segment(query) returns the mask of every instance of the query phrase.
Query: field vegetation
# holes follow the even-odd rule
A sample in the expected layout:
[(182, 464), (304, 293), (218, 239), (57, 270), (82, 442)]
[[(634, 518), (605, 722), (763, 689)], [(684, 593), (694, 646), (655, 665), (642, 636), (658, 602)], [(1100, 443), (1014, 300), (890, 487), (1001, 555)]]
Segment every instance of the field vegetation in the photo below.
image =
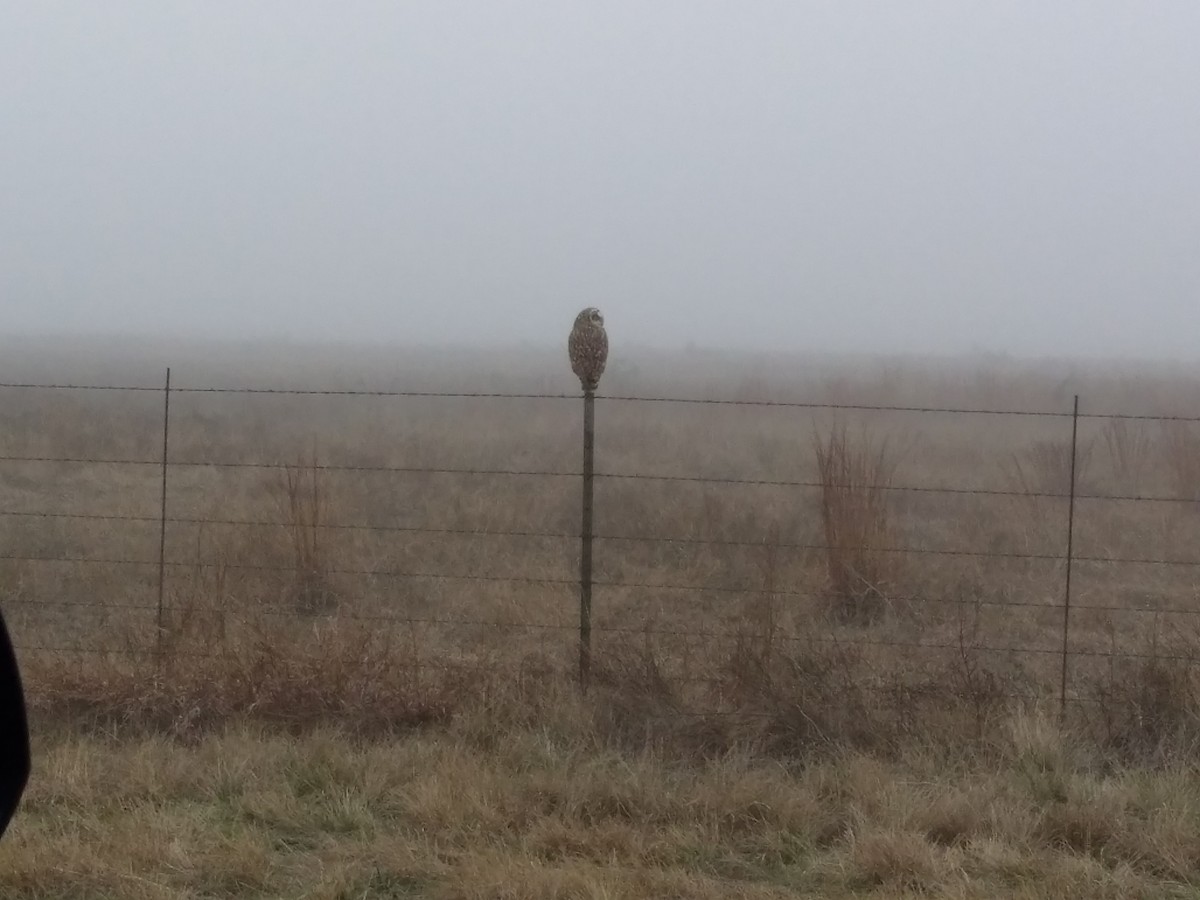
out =
[[(615, 357), (597, 399), (594, 646), (589, 690), (577, 687), (580, 401), (570, 396), (495, 398), (470, 393), (573, 394), (577, 387), (558, 351), (103, 345), (59, 347), (5, 347), (0, 382), (144, 386), (142, 391), (0, 387), (0, 603), (20, 648), (36, 728), (38, 770), (21, 816), (0, 852), (0, 895), (16, 897), (362, 897), (1191, 896), (1200, 882), (1200, 799), (1195, 778), (1200, 702), (1194, 670), (1200, 564), (1200, 426), (1177, 418), (1111, 418), (1099, 414), (1196, 417), (1200, 373), (1189, 368), (971, 360), (837, 360), (641, 352)], [(173, 366), (165, 533), (161, 530), (164, 366)], [(1063, 609), (1071, 468), (1075, 486), (1071, 611)], [(225, 392), (238, 388), (457, 393), (463, 396)], [(1084, 413), (1071, 445), (1073, 395)], [(682, 403), (625, 397), (744, 401)]]

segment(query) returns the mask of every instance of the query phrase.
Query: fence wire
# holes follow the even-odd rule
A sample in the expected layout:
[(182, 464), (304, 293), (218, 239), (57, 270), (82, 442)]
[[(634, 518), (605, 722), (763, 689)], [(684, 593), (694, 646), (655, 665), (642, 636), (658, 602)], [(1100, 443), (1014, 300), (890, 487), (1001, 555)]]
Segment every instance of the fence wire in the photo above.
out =
[[(125, 566), (158, 578), (158, 603), (62, 598), (46, 588), (0, 578), (2, 608), (33, 616), (64, 610), (124, 613), (151, 626), (149, 643), (115, 646), (92, 634), (73, 642), (58, 642), (27, 624), (18, 633), (19, 651), (157, 659), (165, 634), (188, 616), (213, 615), (230, 624), (252, 625), (264, 618), (292, 620), (305, 626), (343, 622), (407, 627), (470, 628), (502, 634), (520, 630), (572, 637), (582, 626), (567, 621), (373, 612), (379, 601), (339, 594), (333, 614), (259, 602), (248, 611), (179, 600), (181, 577), (284, 576), (302, 584), (307, 579), (372, 579), (549, 588), (563, 594), (580, 588), (578, 577), (412, 565), (346, 566), (323, 560), (318, 569), (264, 559), (188, 559), (166, 551), (168, 537), (183, 529), (267, 529), (298, 533), (331, 533), (555, 542), (568, 552), (580, 533), (566, 529), (414, 524), (171, 514), (171, 478), (196, 470), (375, 474), (421, 478), (521, 479), (568, 484), (581, 478), (580, 471), (542, 467), (458, 467), (210, 458), (173, 458), (167, 451), (172, 419), (168, 402), (161, 423), (163, 458), (45, 453), (0, 453), (0, 486), (5, 467), (27, 465), (121, 467), (163, 476), (160, 513), (59, 509), (0, 509), (0, 519), (21, 523), (78, 522), (104, 526), (108, 537), (125, 525), (156, 527), (157, 557), (91, 552), (28, 552), (0, 545), (0, 561), (13, 565)], [(1167, 601), (1115, 602), (1043, 589), (1035, 600), (1001, 591), (995, 596), (950, 596), (869, 585), (852, 603), (889, 609), (927, 607), (974, 611), (977, 621), (985, 609), (1017, 616), (1044, 613), (1061, 617), (1061, 632), (1045, 631), (1046, 639), (1062, 639), (1062, 647), (1039, 646), (1025, 641), (988, 641), (975, 632), (959, 641), (915, 638), (901, 620), (889, 636), (853, 632), (853, 622), (826, 635), (810, 627), (804, 634), (775, 627), (769, 640), (786, 645), (1061, 658), (1065, 674), (1071, 659), (1195, 664), (1198, 654), (1179, 652), (1166, 634), (1158, 644), (1163, 616), (1197, 619), (1200, 607)], [(835, 557), (863, 554), (985, 562), (1039, 563), (1081, 572), (1080, 566), (1147, 566), (1156, 579), (1200, 567), (1200, 559), (1070, 551), (1070, 534), (1062, 534), (1063, 550), (944, 546), (913, 542), (882, 545), (673, 533), (607, 533), (601, 529), (591, 535), (614, 574), (594, 576), (589, 584), (610, 594), (681, 595), (674, 602), (704, 607), (707, 615), (742, 615), (735, 602), (760, 598), (806, 604), (805, 612), (836, 601), (828, 591), (779, 584), (647, 577), (626, 572), (656, 568), (654, 561), (634, 564), (619, 548), (640, 545), (650, 549), (690, 548), (712, 555), (717, 548)], [(1003, 488), (964, 484), (930, 484), (770, 478), (606, 468), (602, 456), (596, 480), (646, 485), (695, 485), (747, 492), (763, 488), (1062, 502), (1074, 513), (1082, 503), (1164, 504), (1183, 511), (1198, 507), (1200, 494), (1085, 490), (1073, 479), (1068, 489)], [(1070, 422), (1076, 429), (1080, 421), (1200, 423), (1200, 416), (958, 407), (619, 395), (596, 395), (600, 404), (797, 410), (963, 417), (1019, 417)], [(343, 401), (352, 398), (579, 402), (580, 394), (174, 386), (4, 382), (0, 390), (171, 395), (311, 396)], [(680, 638), (731, 643), (747, 640), (747, 628), (706, 628), (695, 611), (684, 614), (697, 625), (671, 627), (656, 621), (655, 600), (642, 599), (642, 623), (625, 625), (606, 617), (588, 625), (598, 637)], [(1155, 642), (1151, 649), (1118, 648), (1115, 636), (1109, 649), (1079, 645), (1068, 614), (1129, 614), (1152, 618)], [(473, 671), (495, 668), (492, 662), (412, 663), (397, 658), (396, 667)], [(173, 655), (222, 660), (228, 652), (172, 644)], [(1063, 705), (1092, 701), (1068, 690), (1065, 675), (1057, 699)], [(726, 676), (672, 675), (678, 682), (721, 682)], [(1175, 591), (1194, 599), (1200, 592), (1200, 581)], [(469, 642), (450, 649), (463, 654), (476, 650)], [(1071, 460), (1079, 459), (1079, 447), (1071, 444)]]
[[(843, 411), (995, 416), (1070, 419), (1076, 414), (1069, 410), (1038, 410), (929, 405), (898, 405), (766, 400), (728, 398), (628, 395), (606, 395), (601, 393), (595, 396), (600, 402), (722, 406)], [(400, 398), (579, 401), (583, 395), (577, 393), (517, 392), (426, 391), (244, 387), (171, 386), (171, 394), (182, 394)], [(163, 393), (162, 385), (124, 385), (39, 382), (0, 382), (0, 389), (130, 393)], [(1077, 418), (1092, 420), (1166, 421), (1200, 423), (1200, 416), (1156, 413), (1093, 412), (1080, 411)]]

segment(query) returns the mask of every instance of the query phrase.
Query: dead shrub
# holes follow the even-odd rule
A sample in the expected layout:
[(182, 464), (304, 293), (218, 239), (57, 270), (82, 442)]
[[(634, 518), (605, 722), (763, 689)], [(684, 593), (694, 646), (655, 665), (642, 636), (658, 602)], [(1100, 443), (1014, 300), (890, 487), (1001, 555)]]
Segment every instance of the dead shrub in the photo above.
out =
[(1188, 748), (1200, 741), (1200, 692), (1196, 674), (1187, 664), (1187, 660), (1152, 655), (1142, 660), (1114, 660), (1106, 679), (1092, 685), (1090, 692), (1102, 743), (1126, 760), (1139, 763), (1162, 761), (1170, 752)]
[(173, 656), (167, 661), (170, 677), (156, 678), (151, 655), (94, 658), (86, 666), (66, 667), (40, 659), (28, 668), (30, 706), (43, 721), (66, 720), (77, 727), (137, 731), (152, 730), (185, 740), (244, 716), (298, 730), (335, 724), (363, 734), (382, 733), (447, 721), (466, 698), (481, 695), (487, 672), (473, 666), (427, 668), (411, 649), (399, 648), (391, 633), (377, 629), (331, 622), (298, 634), (260, 623), (246, 628), (219, 654), (201, 654), (172, 647)]
[[(956, 719), (967, 719), (970, 737), (975, 743), (982, 743), (991, 736), (997, 723), (1003, 722), (1012, 710), (1012, 698), (1028, 690), (1022, 671), (1012, 666), (1003, 669), (992, 660), (992, 654), (983, 654), (978, 615), (967, 623), (960, 610), (957, 645), (948, 661), (928, 674), (928, 685), (953, 700), (942, 708), (942, 713)], [(963, 733), (962, 722), (955, 721), (955, 733)]]
[(684, 690), (687, 680), (674, 677), (666, 671), (660, 652), (648, 634), (639, 646), (608, 645), (600, 649), (593, 657), (588, 698), (598, 736), (605, 742), (629, 749), (668, 747), (674, 752), (697, 757), (713, 757), (725, 752), (733, 745), (731, 722), (723, 717), (692, 709)]
[(743, 630), (737, 635), (721, 663), (719, 689), (721, 703), (746, 714), (747, 733), (769, 754), (807, 756), (819, 751), (836, 751), (840, 748), (887, 749), (904, 726), (905, 697), (875, 690), (862, 646), (812, 641), (803, 645), (775, 646), (768, 634)]

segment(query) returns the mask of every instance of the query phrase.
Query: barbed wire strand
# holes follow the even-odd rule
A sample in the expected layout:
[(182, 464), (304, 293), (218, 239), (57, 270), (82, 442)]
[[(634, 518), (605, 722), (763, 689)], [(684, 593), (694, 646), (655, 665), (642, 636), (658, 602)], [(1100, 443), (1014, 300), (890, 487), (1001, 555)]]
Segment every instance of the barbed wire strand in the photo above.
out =
[[(1029, 410), (981, 407), (889, 404), (846, 403), (753, 399), (652, 396), (624, 394), (598, 394), (595, 399), (606, 402), (668, 404), (762, 408), (806, 409), (912, 413), (1071, 418), (1074, 412), (1067, 410)], [(365, 389), (304, 389), (298, 388), (171, 386), (171, 392), (178, 394), (235, 394), (248, 395), (458, 399), (579, 400), (582, 396), (576, 393), (448, 391)], [(163, 393), (163, 386), (64, 383), (0, 382), (0, 389), (150, 393)], [(1200, 417), (1169, 414), (1139, 414), (1096, 412), (1080, 412), (1078, 418), (1200, 422)]]
[[(1021, 552), (976, 551), (949, 548), (895, 547), (833, 547), (829, 545), (802, 542), (745, 540), (682, 536), (623, 535), (594, 534), (592, 539), (602, 541), (691, 546), (723, 546), (764, 549), (782, 549), (825, 552), (847, 550), (896, 554), (935, 555), (1022, 560), (1039, 560), (1062, 561), (1065, 555)], [(549, 531), (390, 525), (358, 523), (316, 523), (304, 527), (322, 530), (340, 530), (411, 534), (424, 534), (481, 538), (505, 537), (578, 541), (579, 534)], [(0, 511), (0, 517), (46, 518), (134, 522), (159, 525), (162, 520), (155, 516), (17, 511)], [(290, 528), (294, 524), (279, 520), (257, 520), (178, 516), (170, 516), (165, 520), (168, 524), (207, 525), (234, 527)]]
[[(149, 658), (155, 657), (155, 650), (147, 648), (44, 644), (40, 645), (18, 645), (14, 648), (20, 652), (40, 652), (102, 656), (107, 655)], [(1200, 656), (1158, 653), (1154, 654), (1105, 651), (1080, 651), (1074, 655), (1129, 660), (1147, 660), (1200, 664)], [(481, 663), (419, 663), (399, 659), (388, 665), (393, 669), (416, 668), (455, 670), (471, 670), (484, 672), (509, 671), (516, 666)], [(171, 650), (174, 657), (191, 659), (195, 658), (228, 660), (238, 657), (237, 649), (214, 652), (175, 649)], [(981, 652), (1059, 654), (1057, 649), (1035, 650), (1015, 650), (975, 645), (965, 649)], [(669, 680), (682, 682), (729, 683), (734, 678), (715, 676), (694, 676), (690, 677), (677, 677)], [(962, 650), (956, 645), (921, 644), (912, 647), (925, 650), (937, 649)], [(843, 641), (839, 643), (852, 646), (866, 642)]]
[[(170, 570), (217, 570), (300, 575), (304, 570), (297, 566), (201, 560), (157, 560), (116, 557), (42, 556), (19, 554), (0, 554), (0, 561), (94, 565), (111, 565), (157, 568), (161, 565)], [(510, 575), (381, 569), (355, 569), (330, 567), (324, 571), (329, 575), (394, 579), (437, 580), (576, 587), (579, 579), (567, 577), (558, 578)], [(602, 588), (685, 592), (699, 595), (718, 594), (786, 597), (813, 600), (826, 599), (826, 595), (813, 591), (751, 585), (721, 585), (609, 579), (593, 579), (593, 585)], [(965, 606), (1029, 608), (1050, 610), (1061, 609), (1061, 604), (971, 597), (953, 598), (916, 595), (880, 596), (883, 601), (892, 604), (946, 603)], [(1200, 615), (1200, 609), (1169, 607), (1133, 607), (1126, 605), (1076, 603), (1072, 603), (1075, 609), (1116, 612)], [(1166, 565), (1197, 567), (1200, 563), (1192, 561), (1135, 558), (1085, 557), (1073, 557), (1076, 562)], [(1030, 555), (1032, 559), (1064, 559), (1060, 557)], [(1010, 558), (1003, 554), (995, 554), (1001, 558)]]
[[(257, 623), (259, 617), (285, 618), (304, 624), (350, 622), (390, 623), (397, 626), (432, 625), (443, 627), (472, 627), (492, 629), (531, 630), (574, 632), (578, 630), (578, 623), (563, 623), (352, 613), (306, 614), (293, 608), (259, 607), (250, 614), (212, 605), (164, 605), (163, 612), (187, 615), (213, 615), (227, 622)], [(698, 628), (669, 628), (647, 622), (641, 625), (614, 625), (599, 623), (592, 625), (595, 632), (631, 635), (664, 636), (709, 639), (742, 639), (755, 633), (747, 630), (717, 630)], [(158, 607), (152, 604), (104, 603), (73, 601), (45, 601), (11, 597), (4, 605), (40, 609), (63, 608), (83, 609), (102, 614), (117, 611), (157, 612)], [(978, 604), (973, 601), (944, 598), (904, 598), (893, 602), (909, 602), (920, 604), (989, 605), (995, 607), (1033, 608), (1058, 614), (1060, 605), (994, 601), (988, 604)], [(1200, 609), (1144, 609), (1099, 605), (1077, 604), (1075, 609), (1143, 614), (1167, 614), (1199, 616)], [(790, 643), (819, 642), (856, 642), (855, 638), (823, 637), (806, 634), (794, 634), (778, 631), (773, 634), (774, 639)], [(1062, 651), (1052, 648), (1002, 647), (980, 646), (990, 652), (1046, 653)], [(883, 646), (911, 647), (918, 644), (888, 639), (878, 639), (873, 642)], [(929, 649), (952, 649), (956, 644), (919, 644)]]
[[(882, 412), (1071, 418), (1072, 412), (970, 408), (630, 396), (598, 396), (600, 401)], [(550, 400), (577, 400), (577, 394), (468, 392), (203, 388), (175, 388), (174, 393)], [(1060, 648), (874, 639), (860, 636), (776, 635), (779, 640), (854, 646), (878, 646), (919, 650), (968, 650), (988, 653), (1061, 655)], [(580, 478), (580, 473), (521, 469), (319, 464), (299, 468), (332, 471), (486, 477)], [(296, 567), (247, 564), (163, 561), (79, 556), (26, 556), (0, 555), (5, 560), (198, 569), (216, 567), (227, 570), (261, 572), (297, 572)], [(808, 489), (838, 487), (827, 482), (670, 474), (608, 472), (595, 474), (601, 479)], [(363, 569), (329, 569), (331, 575), (575, 586), (578, 580), (485, 574)], [(327, 619), (462, 627), (543, 629), (570, 632), (578, 626), (566, 624), (340, 614)], [(868, 491), (1067, 500), (1067, 492), (886, 484), (851, 486)], [(607, 588), (819, 598), (817, 593), (769, 588), (596, 580), (596, 586)], [(597, 535), (598, 540), (680, 545), (710, 545), (827, 551), (844, 549), (820, 544), (685, 537)], [(470, 536), (575, 539), (575, 535), (557, 532), (392, 526), (346, 523), (323, 526), (340, 529)], [(879, 547), (866, 552), (1061, 561), (1062, 554), (1010, 553), (939, 548)], [(160, 467), (163, 460), (7, 455), (0, 462)], [(663, 635), (702, 639), (738, 639), (743, 632), (595, 625), (597, 633)], [(966, 606), (1019, 607), (1055, 610), (1059, 604), (967, 598), (902, 597), (885, 599), (893, 603), (949, 603)], [(1071, 648), (1070, 656), (1198, 662), (1194, 655)], [(1074, 555), (1077, 563), (1200, 567), (1200, 561), (1131, 557)], [(6, 512), (5, 516), (156, 523), (157, 517), (92, 513)], [(97, 385), (0, 383), (0, 388), (107, 391), (162, 392), (162, 387)], [(170, 461), (172, 467), (278, 470), (299, 467), (286, 462)], [(1087, 501), (1197, 503), (1196, 497), (1129, 494), (1078, 494), (1073, 499)], [(1200, 609), (1135, 607), (1074, 603), (1075, 609), (1130, 613), (1200, 615)], [(22, 650), (150, 656), (153, 651), (131, 648), (27, 646)], [(1200, 423), (1200, 416), (1084, 413), (1078, 418)], [(169, 524), (287, 527), (287, 522), (171, 517)], [(28, 605), (88, 607), (99, 610), (157, 610), (151, 604), (83, 604), (66, 600)], [(461, 671), (488, 668), (474, 663), (412, 664), (397, 661), (398, 668), (443, 668)], [(256, 610), (257, 615), (284, 616), (305, 622), (312, 621), (293, 610)], [(214, 607), (210, 610), (235, 621), (254, 622), (249, 618)], [(165, 611), (191, 613), (208, 608), (170, 605)], [(196, 654), (178, 651), (176, 655), (227, 658), (228, 654)], [(1067, 702), (1086, 702), (1082, 697), (1059, 697)], [(719, 684), (719, 678), (692, 679)], [(5, 605), (27, 601), (9, 599)]]
[[(683, 536), (594, 534), (593, 540), (672, 545), (703, 545), (738, 547), (753, 549), (783, 549), (819, 552), (855, 551), (907, 555), (928, 555), (988, 559), (1047, 561), (1065, 561), (1065, 554), (1009, 551), (982, 551), (951, 548), (911, 547), (835, 546), (817, 543)], [(343, 530), (394, 533), (448, 535), (479, 538), (508, 537), (565, 540), (579, 540), (577, 533), (549, 531), (389, 525), (362, 523), (317, 523), (307, 527), (323, 530)], [(137, 522), (158, 525), (162, 520), (157, 516), (0, 510), (0, 517), (15, 517)], [(1072, 556), (1073, 562), (1099, 564), (1103, 563), (1190, 567), (1200, 566), (1200, 560), (1183, 560), (1157, 557), (1095, 556), (1084, 554)], [(171, 516), (166, 519), (167, 524), (206, 525), (242, 527), (292, 528), (292, 523), (279, 520), (256, 520), (179, 516)], [(75, 557), (0, 557), (38, 561), (87, 562), (91, 560)], [(150, 561), (124, 561), (148, 565)], [(97, 559), (96, 562), (118, 562), (122, 561)], [(174, 566), (190, 564), (183, 562), (171, 562)]]
[[(808, 489), (847, 488), (867, 492), (886, 492), (1059, 500), (1069, 500), (1072, 494), (1062, 491), (1035, 491), (980, 487), (958, 487), (946, 485), (860, 484), (800, 480), (625, 472), (596, 472), (593, 477), (598, 479), (647, 481), (752, 487)], [(316, 464), (258, 461), (190, 460), (169, 460), (167, 468), (195, 468), (274, 471), (303, 469), (315, 471), (480, 477), (520, 477), (566, 479), (577, 479), (583, 476), (577, 472), (529, 469), (469, 468), (322, 463)], [(0, 463), (136, 466), (162, 468), (163, 460), (62, 456), (34, 456), (0, 455)], [(1198, 504), (1200, 498), (1191, 496), (1079, 493), (1074, 496), (1076, 501), (1145, 502)]]

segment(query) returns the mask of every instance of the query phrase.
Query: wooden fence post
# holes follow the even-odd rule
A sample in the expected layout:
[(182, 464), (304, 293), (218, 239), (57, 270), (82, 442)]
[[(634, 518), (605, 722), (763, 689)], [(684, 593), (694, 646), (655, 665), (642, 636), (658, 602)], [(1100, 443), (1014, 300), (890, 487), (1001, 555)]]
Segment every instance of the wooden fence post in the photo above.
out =
[(594, 482), (593, 471), (594, 449), (594, 391), (584, 390), (584, 409), (582, 501), (580, 587), (579, 670), (580, 687), (586, 691), (589, 683), (591, 658), (592, 549), (593, 539), (593, 498)]

